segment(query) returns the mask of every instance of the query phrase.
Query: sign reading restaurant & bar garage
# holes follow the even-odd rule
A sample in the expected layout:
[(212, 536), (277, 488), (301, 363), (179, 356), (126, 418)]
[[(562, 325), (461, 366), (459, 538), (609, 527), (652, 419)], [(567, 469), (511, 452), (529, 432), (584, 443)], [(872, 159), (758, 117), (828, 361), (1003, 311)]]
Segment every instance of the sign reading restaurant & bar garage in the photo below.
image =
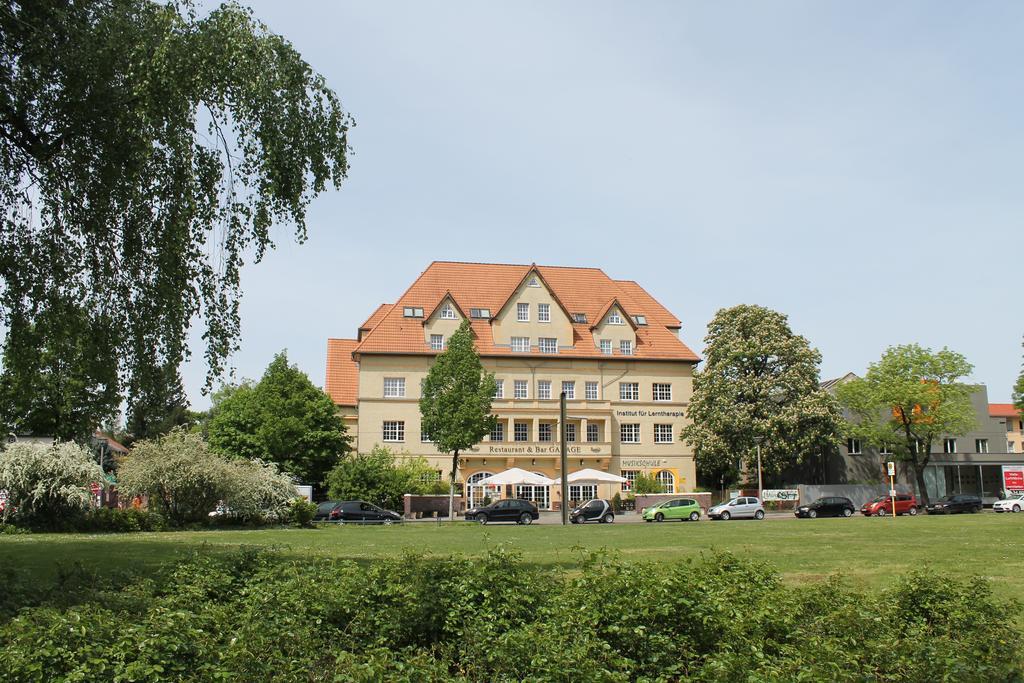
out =
[[(490, 455), (501, 455), (560, 456), (560, 446), (555, 443), (482, 443), (470, 450), (475, 453)], [(566, 443), (566, 453), (571, 456), (609, 456), (611, 449), (610, 444), (588, 443), (575, 443)]]

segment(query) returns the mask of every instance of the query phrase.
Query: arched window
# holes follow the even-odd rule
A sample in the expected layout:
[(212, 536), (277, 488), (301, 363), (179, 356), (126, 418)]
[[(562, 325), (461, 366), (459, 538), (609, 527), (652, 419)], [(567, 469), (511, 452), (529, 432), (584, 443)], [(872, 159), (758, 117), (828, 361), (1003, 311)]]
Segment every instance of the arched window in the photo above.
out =
[(657, 472), (656, 479), (661, 488), (663, 493), (675, 493), (675, 478), (672, 472), (665, 470)]
[(500, 496), (500, 487), (479, 485), (478, 482), (488, 477), (493, 476), (493, 472), (481, 471), (470, 475), (467, 480), (467, 508), (475, 507), (481, 504), (485, 497), (490, 497), (492, 500)]

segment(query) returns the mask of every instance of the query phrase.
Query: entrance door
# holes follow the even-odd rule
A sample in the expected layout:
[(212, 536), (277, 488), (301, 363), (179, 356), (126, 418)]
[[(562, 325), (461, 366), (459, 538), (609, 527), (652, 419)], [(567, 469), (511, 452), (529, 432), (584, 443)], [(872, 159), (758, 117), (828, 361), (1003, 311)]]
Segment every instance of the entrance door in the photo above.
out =
[(550, 505), (550, 487), (541, 485), (518, 485), (516, 488), (516, 498), (528, 500), (536, 504), (539, 509), (549, 509)]
[(468, 478), (466, 487), (467, 495), (467, 509), (478, 507), (483, 504), (484, 498), (490, 498), (492, 502), (500, 497), (500, 487), (496, 486), (481, 486), (476, 483), (494, 474), (490, 472), (476, 472)]

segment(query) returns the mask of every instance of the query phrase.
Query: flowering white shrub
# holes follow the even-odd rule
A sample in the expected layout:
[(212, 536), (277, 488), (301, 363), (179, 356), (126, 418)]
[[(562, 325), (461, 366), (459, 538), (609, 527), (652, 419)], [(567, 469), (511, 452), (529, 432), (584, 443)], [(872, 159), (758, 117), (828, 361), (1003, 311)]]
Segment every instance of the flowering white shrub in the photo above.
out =
[(6, 522), (13, 516), (35, 524), (53, 524), (61, 522), (63, 517), (87, 509), (91, 501), (90, 484), (103, 481), (103, 472), (90, 451), (82, 446), (70, 442), (51, 445), (13, 443), (0, 452), (0, 490), (7, 491), (7, 500), (0, 517), (0, 521)]
[(287, 510), (289, 504), (297, 495), (293, 480), (287, 475), (280, 472), (275, 464), (254, 460), (230, 461), (235, 470), (231, 490), (225, 495), (225, 504), (232, 512), (247, 517), (262, 517), (266, 519), (277, 519), (283, 517)]

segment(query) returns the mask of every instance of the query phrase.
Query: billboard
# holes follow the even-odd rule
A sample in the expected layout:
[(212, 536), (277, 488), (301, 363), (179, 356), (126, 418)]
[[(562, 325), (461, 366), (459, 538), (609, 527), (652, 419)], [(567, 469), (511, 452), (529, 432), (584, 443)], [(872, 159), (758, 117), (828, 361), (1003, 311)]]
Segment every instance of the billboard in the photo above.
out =
[(1002, 465), (1003, 483), (1003, 488), (1009, 495), (1024, 494), (1024, 465)]

